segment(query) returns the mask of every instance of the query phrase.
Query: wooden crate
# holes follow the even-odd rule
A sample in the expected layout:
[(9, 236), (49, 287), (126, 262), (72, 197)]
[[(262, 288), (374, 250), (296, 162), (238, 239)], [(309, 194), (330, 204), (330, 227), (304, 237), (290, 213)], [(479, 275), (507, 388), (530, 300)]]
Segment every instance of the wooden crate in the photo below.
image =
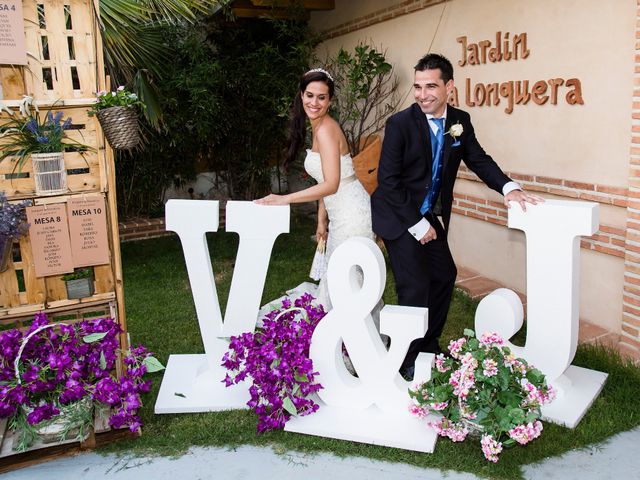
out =
[(32, 95), (36, 100), (54, 102), (63, 99), (91, 99), (99, 89), (98, 84), (101, 64), (99, 50), (101, 44), (97, 27), (97, 13), (92, 0), (23, 0), (23, 7), (26, 47), (28, 54), (28, 66), (1, 66), (0, 71), (4, 100), (22, 100), (24, 94)]
[[(80, 153), (76, 152), (68, 152), (64, 154), (65, 167), (67, 171), (68, 194), (78, 193), (105, 192), (107, 188), (106, 152), (99, 123), (95, 117), (89, 117), (87, 107), (81, 106), (58, 108), (54, 107), (41, 110), (40, 115), (44, 116), (49, 111), (63, 113), (63, 118), (72, 118), (72, 127), (68, 132), (68, 137), (89, 147), (89, 151)], [(10, 200), (33, 198), (35, 194), (35, 183), (31, 161), (28, 157), (19, 169), (16, 157), (8, 157), (0, 162), (0, 190), (4, 190)], [(7, 121), (8, 115), (4, 112), (0, 117), (0, 124)], [(0, 140), (0, 150), (4, 143)]]
[[(114, 430), (108, 425), (108, 411), (99, 411), (95, 410), (93, 427), (86, 439), (81, 442), (73, 439), (61, 442), (51, 443), (35, 442), (26, 452), (15, 452), (14, 447), (17, 435), (9, 429), (7, 419), (0, 420), (0, 473), (63, 456), (77, 453), (82, 450), (91, 449), (106, 443), (122, 438), (136, 436), (126, 428)], [(110, 317), (117, 320), (117, 309), (115, 301), (104, 302), (94, 300), (70, 310), (62, 307), (47, 310), (48, 322), (70, 324), (99, 318)], [(26, 329), (32, 324), (33, 314), (24, 314), (19, 316), (7, 317), (0, 317), (0, 329), (5, 330), (11, 328)], [(116, 373), (119, 377), (123, 372), (122, 365), (119, 361), (116, 365)]]
[(24, 452), (11, 452), (13, 441), (13, 433), (5, 430), (5, 426), (0, 422), (0, 428), (3, 432), (0, 454), (0, 474), (63, 457), (72, 456), (87, 450), (92, 450), (121, 439), (137, 437), (140, 433), (132, 433), (128, 428), (118, 429), (106, 429), (99, 432), (100, 424), (97, 419), (87, 439), (82, 442), (72, 440), (54, 444), (45, 444), (39, 443), (35, 444), (28, 450)]
[[(5, 272), (0, 273), (0, 318), (32, 314), (39, 311), (53, 308), (57, 309), (65, 307), (74, 308), (80, 305), (114, 300), (116, 296), (113, 266), (113, 259), (109, 264), (94, 266), (95, 291), (93, 296), (80, 299), (68, 299), (64, 282), (61, 275), (42, 277), (36, 276), (30, 239), (28, 235), (21, 238), (19, 242), (14, 244), (13, 254), (9, 261), (8, 268)], [(40, 199), (35, 199), (35, 205), (50, 202), (59, 202), (70, 197), (47, 197)], [(108, 226), (112, 229), (118, 226)], [(113, 257), (113, 247), (111, 253)]]

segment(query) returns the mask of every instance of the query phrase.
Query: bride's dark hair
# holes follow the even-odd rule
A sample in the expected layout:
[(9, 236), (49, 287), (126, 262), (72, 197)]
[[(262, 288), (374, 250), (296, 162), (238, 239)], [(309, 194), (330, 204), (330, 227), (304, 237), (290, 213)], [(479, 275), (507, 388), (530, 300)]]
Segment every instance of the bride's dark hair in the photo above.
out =
[(299, 91), (296, 95), (290, 112), (289, 133), (288, 143), (286, 151), (285, 166), (296, 159), (304, 144), (306, 139), (306, 124), (307, 120), (302, 101), (302, 94), (306, 89), (309, 83), (316, 81), (324, 82), (328, 86), (329, 92), (329, 98), (332, 99), (334, 95), (334, 83), (332, 78), (324, 71), (320, 69), (314, 69), (307, 72), (301, 77), (299, 85)]

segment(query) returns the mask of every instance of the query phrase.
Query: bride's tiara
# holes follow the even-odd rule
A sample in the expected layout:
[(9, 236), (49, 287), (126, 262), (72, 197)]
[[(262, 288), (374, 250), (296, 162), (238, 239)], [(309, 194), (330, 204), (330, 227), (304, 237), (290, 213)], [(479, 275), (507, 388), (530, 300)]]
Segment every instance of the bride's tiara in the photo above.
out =
[(313, 68), (305, 73), (305, 76), (311, 73), (312, 73), (316, 72), (325, 74), (333, 83), (334, 81), (334, 80), (332, 76), (325, 70), (321, 68)]

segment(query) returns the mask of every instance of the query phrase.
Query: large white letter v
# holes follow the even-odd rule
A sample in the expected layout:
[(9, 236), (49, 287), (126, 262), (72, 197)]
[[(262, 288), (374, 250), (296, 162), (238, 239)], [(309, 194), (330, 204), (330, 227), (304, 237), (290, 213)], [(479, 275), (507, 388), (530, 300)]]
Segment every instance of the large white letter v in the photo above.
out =
[(226, 373), (219, 363), (229, 343), (223, 338), (254, 330), (273, 244), (280, 234), (289, 232), (289, 207), (270, 207), (258, 205), (252, 202), (228, 201), (226, 209), (226, 231), (239, 233), (240, 239), (231, 286), (223, 323), (206, 236), (206, 232), (217, 232), (219, 222), (219, 201), (170, 200), (166, 205), (166, 228), (177, 233), (181, 241), (205, 351), (205, 355), (172, 355), (169, 360), (155, 409), (156, 413), (168, 413), (208, 411), (232, 408), (244, 408), (247, 397), (245, 389), (225, 388), (221, 381)]

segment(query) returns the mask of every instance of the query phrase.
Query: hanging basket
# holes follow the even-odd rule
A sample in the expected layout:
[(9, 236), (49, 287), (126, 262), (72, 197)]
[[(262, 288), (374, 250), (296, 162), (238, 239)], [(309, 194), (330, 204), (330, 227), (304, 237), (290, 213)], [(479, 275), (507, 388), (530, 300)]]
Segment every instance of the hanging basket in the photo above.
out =
[(114, 149), (129, 149), (133, 148), (139, 144), (140, 140), (137, 114), (135, 108), (116, 106), (100, 110), (96, 114), (106, 137), (110, 145)]
[(9, 265), (9, 259), (11, 258), (13, 243), (13, 238), (9, 238), (0, 236), (0, 273), (6, 271)]
[(67, 174), (64, 163), (64, 152), (55, 152), (53, 153), (44, 153), (32, 154), (31, 157), (35, 182), (36, 195), (42, 196), (62, 194), (67, 192)]

